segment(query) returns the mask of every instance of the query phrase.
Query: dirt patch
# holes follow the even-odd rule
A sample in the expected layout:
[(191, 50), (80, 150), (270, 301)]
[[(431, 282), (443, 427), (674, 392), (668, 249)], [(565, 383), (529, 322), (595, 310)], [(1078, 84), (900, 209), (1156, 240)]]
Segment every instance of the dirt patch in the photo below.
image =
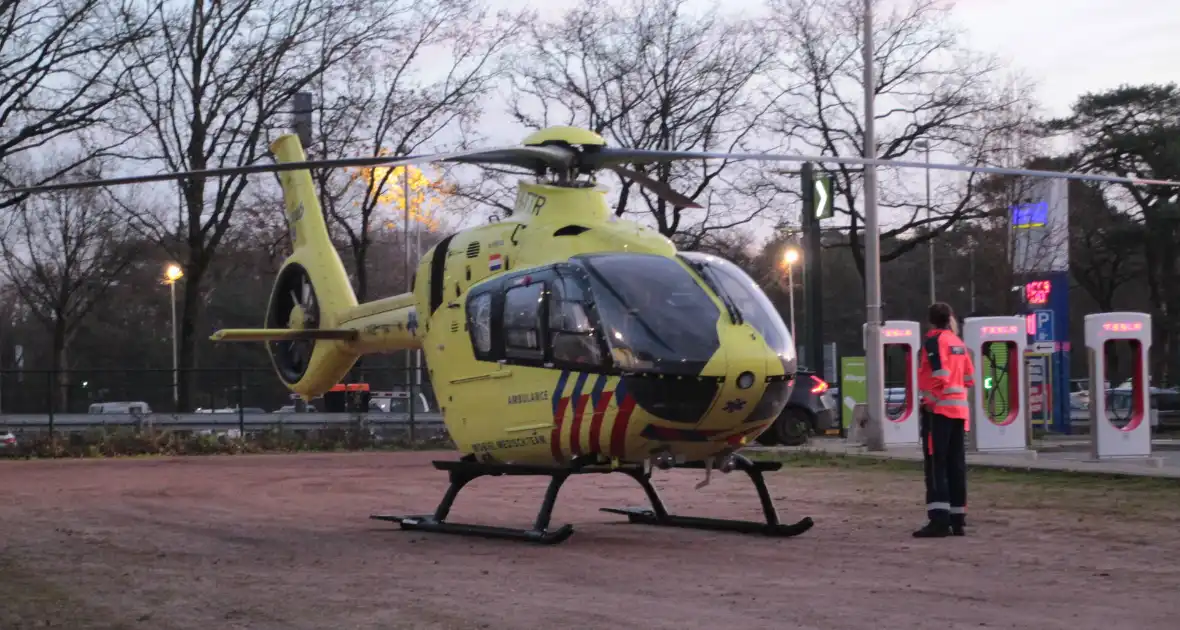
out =
[[(792, 468), (767, 476), (784, 521), (811, 515), (817, 526), (797, 539), (769, 540), (753, 536), (629, 525), (598, 507), (643, 505), (642, 491), (622, 475), (575, 477), (565, 484), (553, 524), (574, 523), (574, 536), (555, 547), (400, 531), (396, 525), (367, 519), (371, 512), (429, 513), (446, 487), (446, 475), (429, 467), (429, 459), (455, 457), (450, 453), (351, 453), (70, 461), (0, 462), (0, 627), (131, 628), (175, 629), (470, 628), (706, 628), (739, 625), (744, 628), (1096, 628), (1174, 629), (1177, 611), (1180, 502), (1130, 487), (1123, 499), (1117, 486), (1038, 486), (972, 476), (971, 536), (922, 542), (908, 536), (923, 518), (920, 476), (906, 471), (828, 467)], [(757, 499), (743, 475), (714, 475), (711, 486), (696, 492), (699, 471), (657, 472), (656, 484), (677, 514), (758, 517)], [(532, 521), (546, 483), (543, 479), (491, 478), (471, 483), (456, 503), (451, 519), (522, 527)]]

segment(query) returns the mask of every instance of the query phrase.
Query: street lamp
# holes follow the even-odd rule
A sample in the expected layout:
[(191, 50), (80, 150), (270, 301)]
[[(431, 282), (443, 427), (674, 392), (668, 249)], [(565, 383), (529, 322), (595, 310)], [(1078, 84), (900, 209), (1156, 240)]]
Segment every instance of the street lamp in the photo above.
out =
[[(926, 216), (928, 229), (932, 230), (933, 226), (931, 220), (932, 216), (930, 172), (930, 145), (928, 140), (923, 139), (915, 141), (914, 146), (924, 151), (926, 165), (925, 174)], [(929, 285), (930, 303), (935, 303), (935, 265), (933, 243), (933, 237), (927, 241), (927, 245), (929, 266)]]
[[(864, 165), (863, 191), (864, 197), (865, 275), (866, 326), (865, 331), (866, 359), (866, 390), (868, 401), (869, 421), (881, 427), (885, 417), (884, 384), (884, 354), (881, 339), (882, 312), (880, 258), (880, 234), (878, 209), (877, 173), (875, 164), (869, 163)], [(878, 152), (875, 131), (875, 85), (872, 0), (863, 0), (863, 35), (861, 41), (864, 101), (862, 152), (865, 158), (875, 158)], [(870, 450), (878, 451), (885, 450), (881, 441), (875, 438), (870, 443)]]
[(177, 332), (176, 299), (175, 284), (184, 274), (182, 268), (175, 264), (170, 264), (165, 271), (165, 282), (170, 286), (171, 306), (172, 366), (172, 381), (174, 412), (178, 412), (178, 365)]
[(793, 280), (793, 267), (799, 258), (799, 253), (797, 249), (790, 247), (784, 253), (783, 260), (787, 269), (789, 302), (790, 326), (790, 332), (792, 337), (793, 343), (797, 343), (795, 320), (794, 285)]

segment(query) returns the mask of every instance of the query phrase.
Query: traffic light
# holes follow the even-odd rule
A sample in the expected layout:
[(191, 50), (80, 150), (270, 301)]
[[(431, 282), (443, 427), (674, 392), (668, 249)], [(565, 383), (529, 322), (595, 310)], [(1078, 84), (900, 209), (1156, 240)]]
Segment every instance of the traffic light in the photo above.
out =
[(313, 112), (312, 101), (312, 95), (308, 92), (297, 92), (293, 97), (293, 127), (296, 132), (306, 152), (312, 143), (312, 116)]
[(820, 175), (813, 175), (812, 180), (814, 189), (813, 193), (812, 216), (817, 220), (825, 219), (834, 216), (832, 201), (832, 181), (830, 176), (822, 174)]
[(984, 378), (983, 382), (983, 386), (985, 390), (989, 390), (993, 389), (994, 385), (993, 378), (989, 376)]
[(804, 303), (805, 325), (802, 364), (818, 371), (823, 365), (822, 289), (821, 242), (821, 220), (832, 216), (831, 178), (827, 175), (816, 174), (814, 164), (805, 161), (800, 169), (802, 206), (801, 226), (803, 231)]

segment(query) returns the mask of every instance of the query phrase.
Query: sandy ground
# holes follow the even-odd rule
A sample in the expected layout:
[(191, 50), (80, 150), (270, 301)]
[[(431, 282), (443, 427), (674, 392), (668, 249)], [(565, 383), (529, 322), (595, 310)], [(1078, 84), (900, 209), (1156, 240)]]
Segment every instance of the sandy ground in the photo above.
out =
[[(909, 537), (922, 515), (919, 477), (889, 471), (791, 469), (768, 476), (784, 521), (812, 515), (817, 526), (799, 538), (779, 539), (625, 524), (623, 517), (596, 511), (601, 506), (642, 505), (643, 493), (622, 475), (589, 475), (566, 483), (553, 523), (573, 522), (577, 531), (566, 544), (551, 546), (410, 532), (366, 517), (372, 512), (430, 512), (446, 487), (445, 474), (427, 466), (428, 459), (455, 457), (447, 453), (354, 453), (92, 461), (0, 462), (0, 629), (13, 630), (36, 627), (197, 629), (452, 628), (751, 628), (850, 629), (985, 628), (1175, 630), (1180, 609), (1180, 533), (1175, 529), (1180, 506), (1168, 508), (1106, 496), (1011, 484), (974, 485), (971, 537), (920, 541)], [(470, 483), (456, 504), (451, 519), (522, 526), (532, 522), (545, 482), (537, 478), (491, 478)], [(673, 510), (682, 514), (758, 516), (756, 498), (743, 475), (718, 476), (701, 492), (692, 488), (700, 472), (657, 472), (657, 483)], [(1134, 513), (1134, 525), (1119, 524), (1119, 513)]]

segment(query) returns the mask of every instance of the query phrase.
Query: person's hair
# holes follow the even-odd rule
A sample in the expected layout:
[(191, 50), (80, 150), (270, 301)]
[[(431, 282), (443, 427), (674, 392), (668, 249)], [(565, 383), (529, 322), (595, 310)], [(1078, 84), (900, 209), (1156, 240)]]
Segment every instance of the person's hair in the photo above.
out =
[(928, 322), (936, 328), (949, 329), (957, 328), (953, 310), (948, 303), (938, 302), (929, 306), (928, 311)]

